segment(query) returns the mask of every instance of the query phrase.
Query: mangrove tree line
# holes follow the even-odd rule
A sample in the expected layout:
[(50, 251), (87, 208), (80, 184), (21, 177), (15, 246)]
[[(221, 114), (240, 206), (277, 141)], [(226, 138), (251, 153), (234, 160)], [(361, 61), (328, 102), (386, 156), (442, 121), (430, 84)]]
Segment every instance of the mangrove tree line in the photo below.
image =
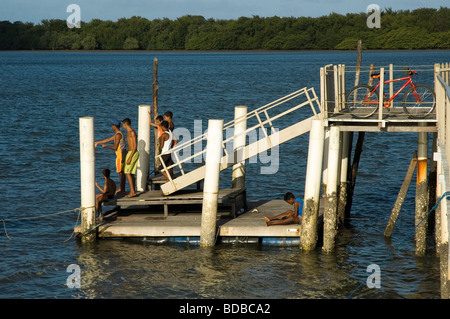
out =
[(357, 40), (362, 39), (364, 49), (450, 49), (450, 9), (445, 6), (438, 9), (424, 9), (394, 11), (388, 8), (381, 11), (381, 28), (369, 28), (367, 24), (369, 13), (351, 13), (344, 15), (334, 13), (316, 18), (306, 17), (243, 17), (232, 20), (208, 19), (201, 16), (188, 15), (172, 20), (166, 18), (150, 20), (140, 17), (123, 18), (116, 21), (104, 21), (97, 19), (81, 23), (81, 28), (68, 28), (66, 21), (55, 19), (42, 21), (38, 24), (20, 22), (0, 21), (0, 50), (7, 50), (336, 50), (344, 50), (355, 49)]

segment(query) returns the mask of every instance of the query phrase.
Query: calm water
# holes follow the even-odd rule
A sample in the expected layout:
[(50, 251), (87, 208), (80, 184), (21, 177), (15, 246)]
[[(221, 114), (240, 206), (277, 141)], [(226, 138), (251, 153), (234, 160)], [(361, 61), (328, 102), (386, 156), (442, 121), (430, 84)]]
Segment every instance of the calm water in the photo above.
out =
[[(415, 258), (413, 236), (396, 247), (406, 236), (414, 234), (414, 184), (410, 190), (390, 242), (384, 241), (383, 232), (417, 142), (417, 134), (390, 133), (366, 134), (365, 146), (360, 165), (350, 227), (340, 233), (335, 254), (323, 254), (320, 249), (309, 253), (302, 252), (297, 247), (281, 248), (241, 244), (224, 244), (208, 249), (185, 245), (151, 245), (131, 240), (101, 240), (91, 247), (83, 247), (73, 238), (69, 238), (77, 221), (77, 213), (50, 216), (45, 218), (5, 223), (10, 240), (0, 227), (0, 298), (346, 298), (370, 275), (365, 271), (368, 265), (383, 262), (392, 248), (397, 248), (391, 258), (382, 264), (381, 289), (358, 288), (353, 298), (439, 298), (439, 259), (435, 257), (434, 247), (430, 244), (425, 258)], [(232, 119), (235, 105), (247, 105), (251, 110), (305, 86), (314, 87), (319, 94), (319, 68), (329, 63), (355, 65), (356, 55), (352, 52), (230, 53), (84, 53), (0, 52), (0, 103), (2, 111), (0, 174), (2, 185), (2, 209), (0, 215), (2, 219), (38, 216), (80, 207), (78, 118), (84, 116), (95, 116), (96, 139), (111, 136), (109, 119), (130, 117), (136, 129), (138, 105), (152, 103), (152, 66), (154, 56), (159, 58), (159, 105), (162, 112), (169, 110), (174, 111), (174, 122), (179, 127), (193, 128), (194, 120), (203, 120), (205, 130), (208, 118)], [(247, 183), (249, 200), (280, 198), (287, 190), (303, 197), (308, 141), (307, 134), (282, 145), (279, 150), (281, 163), (276, 175), (259, 175), (260, 164), (249, 165)], [(420, 82), (432, 84), (432, 63), (448, 61), (449, 52), (364, 52), (363, 65), (421, 65)], [(101, 168), (113, 166), (112, 152), (96, 149), (96, 179), (101, 182)], [(69, 289), (66, 284), (70, 263), (81, 266), (82, 289)], [(220, 186), (229, 187), (230, 181), (229, 172), (224, 172)], [(363, 74), (361, 81), (368, 81)]]

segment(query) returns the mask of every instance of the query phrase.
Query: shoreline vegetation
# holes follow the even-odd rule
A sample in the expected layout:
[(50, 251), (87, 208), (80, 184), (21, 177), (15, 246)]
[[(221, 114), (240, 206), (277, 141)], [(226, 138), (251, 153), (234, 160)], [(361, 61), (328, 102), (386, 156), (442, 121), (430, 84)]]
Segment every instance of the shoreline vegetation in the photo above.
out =
[(364, 50), (384, 51), (409, 50), (443, 50), (450, 49), (450, 8), (442, 7), (438, 9), (423, 8), (411, 11), (407, 10), (394, 11), (388, 8), (381, 11), (381, 28), (368, 28), (367, 23), (370, 13), (349, 13), (345, 15), (334, 13), (316, 18), (306, 17), (243, 17), (233, 20), (206, 19), (201, 16), (188, 15), (172, 20), (167, 18), (150, 20), (140, 17), (122, 18), (116, 21), (94, 19), (89, 22), (81, 22), (81, 28), (69, 28), (66, 21), (57, 19), (43, 20), (38, 24), (20, 22), (0, 21), (0, 51), (44, 51), (109, 52), (113, 51), (136, 52), (158, 51), (175, 52), (185, 51), (190, 52), (228, 52), (237, 51), (241, 52), (252, 51), (268, 52), (299, 51), (346, 51), (355, 49), (357, 41), (361, 39)]

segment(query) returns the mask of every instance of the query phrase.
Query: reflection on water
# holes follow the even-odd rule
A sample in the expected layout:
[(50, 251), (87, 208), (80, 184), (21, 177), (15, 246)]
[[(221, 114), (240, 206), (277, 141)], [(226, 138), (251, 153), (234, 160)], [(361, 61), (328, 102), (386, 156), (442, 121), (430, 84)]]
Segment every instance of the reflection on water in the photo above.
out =
[[(413, 264), (408, 261), (412, 258), (410, 251), (400, 251), (382, 265), (382, 289), (368, 289), (364, 284), (369, 274), (360, 266), (367, 253), (367, 266), (375, 262), (381, 263), (387, 255), (382, 253), (377, 256), (361, 247), (356, 254), (346, 241), (352, 230), (345, 230), (342, 234), (337, 251), (332, 254), (323, 254), (319, 249), (312, 252), (303, 252), (297, 247), (284, 248), (260, 246), (256, 244), (222, 244), (212, 248), (203, 248), (184, 245), (161, 245), (145, 244), (139, 240), (102, 240), (90, 247), (79, 247), (80, 251), (78, 262), (82, 269), (82, 286), (81, 291), (84, 298), (238, 298), (345, 298), (351, 295), (355, 298), (439, 298), (438, 269), (434, 269), (437, 279), (424, 278), (417, 281), (417, 273), (430, 271), (429, 267), (438, 268), (432, 255)], [(397, 282), (407, 283), (408, 288), (398, 285)], [(420, 297), (413, 291), (421, 291)]]

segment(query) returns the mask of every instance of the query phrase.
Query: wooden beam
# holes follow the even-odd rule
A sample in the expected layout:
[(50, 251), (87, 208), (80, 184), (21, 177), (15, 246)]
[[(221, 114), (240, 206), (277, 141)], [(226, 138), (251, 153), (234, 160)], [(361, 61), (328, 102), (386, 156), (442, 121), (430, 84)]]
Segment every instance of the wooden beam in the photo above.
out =
[(353, 132), (357, 132), (361, 131), (366, 132), (437, 132), (437, 127), (433, 126), (420, 127), (414, 126), (395, 126), (387, 125), (384, 129), (377, 126), (359, 125), (339, 125), (340, 131), (343, 132), (348, 131)]
[(384, 237), (391, 237), (394, 227), (402, 206), (411, 182), (415, 169), (417, 162), (417, 156), (416, 152), (415, 152), (411, 161), (404, 180), (391, 213), (389, 220), (384, 233)]

